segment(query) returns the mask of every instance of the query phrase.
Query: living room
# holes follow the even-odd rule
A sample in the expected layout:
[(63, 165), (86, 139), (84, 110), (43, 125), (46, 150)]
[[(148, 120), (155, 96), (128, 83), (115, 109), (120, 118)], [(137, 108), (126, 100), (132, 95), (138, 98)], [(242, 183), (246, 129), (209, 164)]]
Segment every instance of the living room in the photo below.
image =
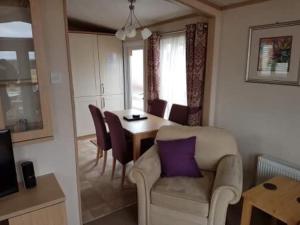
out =
[[(179, 2), (189, 8), (196, 11), (201, 17), (205, 17), (210, 30), (207, 47), (206, 84), (207, 92), (203, 125), (221, 128), (231, 133), (235, 140), (242, 158), (243, 170), (243, 193), (256, 185), (258, 157), (262, 155), (297, 171), (299, 167), (299, 161), (300, 155), (298, 150), (300, 122), (299, 89), (299, 23), (300, 2), (296, 0), (227, 1), (214, 1), (180, 0)], [(53, 1), (42, 1), (35, 18), (40, 18), (41, 26), (35, 26), (43, 35), (43, 43), (45, 51), (37, 55), (47, 63), (47, 82), (52, 81), (48, 86), (42, 86), (49, 89), (48, 95), (49, 99), (44, 106), (51, 108), (51, 120), (47, 120), (52, 125), (51, 134), (31, 141), (20, 141), (22, 137), (13, 136), (14, 156), (16, 163), (26, 160), (33, 161), (36, 177), (50, 173), (54, 173), (65, 195), (65, 200), (68, 224), (80, 225), (82, 218), (81, 211), (77, 148), (77, 139), (72, 75), (70, 58), (69, 54), (67, 17), (68, 7), (73, 1), (64, 2), (57, 0)], [(273, 75), (259, 77), (252, 72), (260, 67), (270, 68), (262, 63), (258, 66), (258, 57), (259, 47), (267, 49), (269, 45), (271, 37), (283, 37), (283, 40), (276, 39), (272, 41), (284, 41), (286, 45), (284, 54), (288, 54), (288, 62), (285, 58), (280, 61), (279, 75), (285, 70), (286, 76), (274, 79)], [(138, 214), (136, 210), (131, 208), (129, 212), (123, 210), (91, 222), (90, 225), (107, 224), (138, 224)], [(237, 209), (229, 210), (227, 220), (231, 224), (240, 224), (242, 204), (237, 204)], [(121, 8), (125, 15), (129, 13), (128, 2), (124, 1), (127, 7)], [(149, 26), (150, 31), (155, 32), (155, 27)], [(173, 31), (161, 29), (161, 33)], [(96, 157), (96, 147), (93, 147), (94, 156)], [(18, 171), (19, 181), (23, 174)], [(139, 8), (137, 4), (136, 13), (138, 17)], [(282, 215), (279, 219), (287, 223)], [(161, 224), (169, 224), (164, 221), (162, 217)], [(3, 100), (1, 95), (2, 107), (5, 107)], [(195, 222), (195, 224), (208, 224), (204, 223)], [(7, 0), (2, 3), (7, 6)], [(293, 36), (291, 43), (289, 36)], [(126, 16), (121, 21), (126, 21)], [(264, 221), (264, 217), (258, 223)], [(263, 36), (262, 41), (258, 39)], [(118, 27), (122, 27), (122, 22)], [(5, 12), (4, 8), (0, 10)], [(99, 162), (103, 161), (102, 157)]]

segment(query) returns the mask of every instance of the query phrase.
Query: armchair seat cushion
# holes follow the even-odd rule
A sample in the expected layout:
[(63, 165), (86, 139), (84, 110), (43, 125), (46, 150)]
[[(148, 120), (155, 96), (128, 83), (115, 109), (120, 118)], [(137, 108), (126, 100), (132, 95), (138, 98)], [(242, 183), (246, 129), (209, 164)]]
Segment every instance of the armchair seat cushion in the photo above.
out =
[(172, 210), (183, 212), (194, 215), (204, 217), (208, 217), (210, 199), (211, 197), (211, 192), (214, 179), (214, 172), (209, 172), (203, 171), (203, 177), (198, 178), (186, 177), (166, 177), (160, 178), (154, 185), (151, 191), (151, 204)]

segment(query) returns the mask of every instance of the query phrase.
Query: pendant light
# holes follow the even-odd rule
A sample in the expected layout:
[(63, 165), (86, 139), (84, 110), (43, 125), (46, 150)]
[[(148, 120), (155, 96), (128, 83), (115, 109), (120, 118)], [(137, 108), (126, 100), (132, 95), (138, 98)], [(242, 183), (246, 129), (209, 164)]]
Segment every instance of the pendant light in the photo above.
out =
[[(130, 10), (129, 15), (126, 21), (124, 26), (122, 28), (118, 29), (115, 35), (117, 38), (124, 41), (127, 38), (125, 37), (131, 38), (135, 37), (137, 33), (137, 26), (142, 27), (143, 27), (137, 18), (134, 12), (135, 7), (134, 4), (137, 1), (135, 0), (128, 0), (130, 4), (129, 7)], [(147, 28), (143, 28), (141, 32), (141, 35), (143, 39), (144, 40), (148, 39), (152, 34), (152, 32)]]

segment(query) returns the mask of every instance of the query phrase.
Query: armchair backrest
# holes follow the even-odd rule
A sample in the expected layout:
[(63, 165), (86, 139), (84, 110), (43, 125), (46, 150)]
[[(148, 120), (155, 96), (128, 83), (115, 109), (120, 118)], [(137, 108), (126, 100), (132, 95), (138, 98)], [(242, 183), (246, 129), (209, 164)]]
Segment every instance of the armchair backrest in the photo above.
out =
[(177, 126), (164, 126), (157, 132), (156, 140), (168, 140), (186, 138), (193, 136), (196, 136), (196, 143), (195, 158), (200, 169), (212, 171), (216, 171), (217, 166), (220, 159), (227, 155), (234, 155), (239, 154), (237, 144), (235, 138), (227, 131), (223, 129), (210, 127), (199, 127)]

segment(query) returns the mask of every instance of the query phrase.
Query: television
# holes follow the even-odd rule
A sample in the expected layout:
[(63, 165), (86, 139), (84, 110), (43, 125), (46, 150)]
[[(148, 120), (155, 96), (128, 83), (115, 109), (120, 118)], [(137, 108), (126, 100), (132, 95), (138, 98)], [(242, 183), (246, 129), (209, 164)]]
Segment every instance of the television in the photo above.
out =
[(9, 130), (0, 130), (0, 197), (6, 196), (6, 195), (18, 192), (18, 186), (16, 170), (14, 157), (13, 150), (12, 142), (11, 138), (11, 134)]

